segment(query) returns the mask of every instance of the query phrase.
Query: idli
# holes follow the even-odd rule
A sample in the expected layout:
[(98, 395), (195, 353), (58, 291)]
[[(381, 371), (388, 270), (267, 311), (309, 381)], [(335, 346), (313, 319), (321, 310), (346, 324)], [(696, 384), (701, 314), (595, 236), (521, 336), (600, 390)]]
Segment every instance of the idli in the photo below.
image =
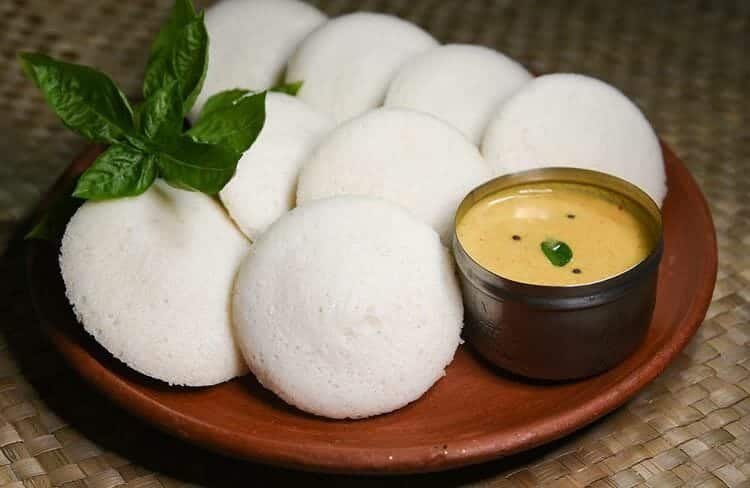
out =
[(220, 193), (221, 200), (232, 218), (247, 237), (254, 240), (275, 220), (294, 206), (297, 180), (299, 169), (323, 136), (333, 128), (333, 121), (328, 115), (318, 112), (294, 97), (279, 93), (268, 93), (266, 99), (266, 119), (263, 129), (254, 144), (240, 159), (234, 176)]
[(311, 200), (342, 194), (353, 194), (377, 196), (400, 204), (436, 230), (447, 244), (450, 240), (455, 210), (462, 199), (471, 189), (490, 178), (490, 172), (476, 147), (457, 130), (446, 123), (430, 115), (406, 109), (380, 108), (369, 112), (338, 127), (325, 137), (300, 172), (297, 195), (299, 205)]
[(292, 405), (313, 414), (335, 418), (359, 418), (390, 412), (420, 398), (443, 374), (460, 342), (463, 314), (461, 296), (448, 251), (442, 246), (436, 233), (398, 206), (372, 197), (342, 196), (308, 203), (284, 215), (259, 238), (237, 275), (232, 307), (238, 342), (248, 365), (261, 383)]
[(241, 88), (260, 91), (271, 87), (280, 82), (287, 61), (303, 38), (326, 20), (326, 16), (312, 6), (296, 0), (224, 0), (205, 10), (205, 23), (210, 39), (207, 71), (203, 87), (191, 112), (191, 121), (196, 119), (203, 105), (209, 97), (223, 90)]
[(644, 190), (660, 206), (667, 192), (665, 170), (659, 141), (650, 124), (634, 103), (615, 88), (597, 79), (575, 74), (551, 74), (534, 79), (504, 103), (489, 124), (482, 143), (482, 152), (496, 175), (546, 166), (566, 166), (597, 170), (625, 179)]
[(174, 385), (201, 386), (219, 383), (245, 373), (246, 367), (234, 341), (230, 315), (231, 290), (236, 271), (249, 249), (249, 243), (236, 228), (217, 202), (204, 194), (174, 189), (158, 179), (145, 193), (136, 197), (97, 202), (89, 201), (82, 205), (69, 222), (62, 240), (60, 265), (67, 296), (79, 321), (87, 331), (114, 356), (138, 372)]
[(500, 103), (532, 78), (523, 66), (506, 56), (486, 47), (461, 44), (453, 44), (434, 48), (407, 61), (399, 70), (389, 88), (385, 101), (386, 106), (408, 108), (432, 114), (456, 127), (474, 143), (478, 143), (490, 118)]
[(338, 123), (347, 120), (381, 104), (395, 72), (409, 58), (438, 44), (432, 37), (414, 24), (390, 15), (370, 13), (354, 13), (332, 19), (307, 37), (289, 61), (286, 76), (287, 81), (304, 81), (298, 96), (316, 108), (331, 114)]

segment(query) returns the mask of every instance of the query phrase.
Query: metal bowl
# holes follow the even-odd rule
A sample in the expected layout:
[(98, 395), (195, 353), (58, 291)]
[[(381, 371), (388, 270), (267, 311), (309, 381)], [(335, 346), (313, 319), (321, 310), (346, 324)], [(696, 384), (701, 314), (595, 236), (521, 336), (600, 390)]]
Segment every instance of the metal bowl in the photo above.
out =
[(650, 254), (640, 263), (621, 273), (597, 282), (570, 286), (551, 286), (522, 283), (505, 278), (486, 269), (466, 252), (454, 230), (453, 245), (465, 304), (466, 324), (464, 330), (465, 339), (485, 358), (502, 369), (530, 378), (549, 380), (566, 380), (592, 376), (611, 368), (626, 358), (644, 338), (650, 322), (655, 302), (658, 270), (663, 250), (661, 213), (657, 204), (639, 188), (617, 177), (594, 171), (571, 168), (543, 168), (498, 177), (478, 187), (467, 195), (458, 208), (455, 223), (479, 200), (503, 189), (540, 182), (573, 183), (588, 185), (604, 190), (625, 201), (649, 227), (655, 237), (655, 245)]

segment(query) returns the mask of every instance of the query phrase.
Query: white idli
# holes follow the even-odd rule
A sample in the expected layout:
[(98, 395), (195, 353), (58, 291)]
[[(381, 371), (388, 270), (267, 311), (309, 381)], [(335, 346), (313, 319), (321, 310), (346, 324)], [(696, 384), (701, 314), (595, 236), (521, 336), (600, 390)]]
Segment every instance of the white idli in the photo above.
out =
[(249, 243), (236, 228), (218, 203), (206, 195), (174, 189), (158, 179), (145, 193), (137, 197), (85, 203), (70, 220), (62, 241), (60, 265), (67, 296), (78, 319), (86, 330), (115, 357), (142, 374), (176, 385), (201, 386), (219, 383), (244, 373), (246, 369), (233, 337), (230, 315), (231, 290), (236, 271), (249, 249)]
[(490, 118), (500, 103), (532, 78), (523, 66), (506, 56), (486, 47), (461, 44), (439, 46), (413, 58), (401, 67), (389, 88), (385, 101), (386, 106), (408, 108), (432, 114), (456, 127), (474, 143), (478, 143)]
[(331, 114), (338, 123), (347, 120), (381, 104), (393, 75), (405, 60), (438, 44), (432, 37), (414, 24), (390, 15), (370, 13), (354, 13), (332, 19), (306, 38), (289, 61), (285, 80), (292, 82), (301, 79), (304, 83), (298, 96), (316, 108)]
[(234, 176), (220, 193), (221, 200), (232, 218), (247, 237), (254, 240), (275, 220), (294, 206), (297, 180), (300, 166), (309, 156), (321, 138), (333, 128), (333, 120), (327, 115), (316, 111), (303, 102), (291, 96), (279, 93), (268, 93), (266, 99), (266, 119), (263, 129), (254, 144), (240, 159)]
[(312, 6), (296, 0), (224, 0), (205, 10), (205, 23), (210, 38), (208, 67), (203, 88), (197, 99), (190, 118), (194, 121), (203, 105), (209, 97), (223, 90), (239, 88), (259, 91), (270, 88), (280, 81), (287, 61), (303, 38), (326, 20), (326, 16)]
[(405, 109), (381, 108), (367, 113), (336, 128), (324, 139), (300, 171), (297, 198), (299, 204), (316, 199), (345, 194), (373, 195), (400, 204), (436, 230), (447, 243), (450, 239), (454, 214), (459, 203), (470, 190), (490, 178), (490, 172), (476, 147), (454, 128), (430, 115)]
[(345, 196), (311, 202), (284, 215), (263, 234), (240, 269), (234, 290), (233, 313), (238, 341), (244, 357), (260, 382), (287, 402), (313, 414), (335, 418), (361, 418), (395, 410), (417, 399), (444, 375), (444, 368), (451, 362), (460, 339), (463, 316), (461, 296), (450, 256), (433, 230), (396, 205), (370, 197)]
[(660, 206), (667, 192), (665, 170), (659, 141), (650, 124), (634, 103), (615, 88), (597, 79), (575, 74), (551, 74), (534, 79), (503, 104), (488, 127), (482, 143), (483, 154), (497, 175), (546, 166), (566, 166), (597, 170), (625, 179), (644, 190)]

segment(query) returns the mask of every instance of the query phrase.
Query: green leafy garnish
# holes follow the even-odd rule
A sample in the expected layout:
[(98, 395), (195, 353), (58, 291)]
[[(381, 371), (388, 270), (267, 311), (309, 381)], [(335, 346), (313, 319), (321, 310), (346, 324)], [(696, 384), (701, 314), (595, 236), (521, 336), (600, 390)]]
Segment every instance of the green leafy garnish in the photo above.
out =
[(170, 146), (162, 148), (159, 154), (158, 165), (161, 175), (169, 184), (178, 188), (210, 194), (217, 194), (233, 176), (237, 162), (242, 154), (224, 145), (199, 143), (187, 136), (183, 136)]
[(156, 158), (152, 155), (124, 144), (115, 144), (104, 151), (81, 176), (73, 192), (73, 196), (81, 199), (100, 200), (133, 196), (143, 193), (153, 182), (157, 175)]
[(197, 122), (186, 134), (200, 142), (225, 146), (241, 154), (245, 152), (253, 143), (260, 132), (265, 120), (265, 91), (257, 94), (241, 97), (221, 107), (215, 102), (210, 108), (210, 112), (202, 111)]
[(49, 106), (69, 129), (90, 140), (101, 143), (114, 143), (123, 139), (124, 135), (134, 131), (132, 110), (125, 96), (111, 79), (104, 74), (88, 67), (57, 61), (43, 54), (29, 53), (20, 53), (19, 58), (26, 74), (42, 91)]
[(202, 87), (208, 65), (208, 36), (202, 15), (197, 15), (190, 0), (176, 0), (169, 17), (157, 36), (152, 46), (143, 82), (143, 96), (147, 99), (171, 82), (176, 82), (183, 102), (183, 114), (187, 113), (192, 106)]
[[(209, 98), (194, 126), (186, 132), (182, 131), (184, 118), (191, 109), (202, 87), (208, 63), (208, 38), (202, 13), (197, 13), (190, 0), (176, 0), (171, 13), (152, 45), (142, 87), (143, 103), (132, 105), (114, 82), (107, 75), (89, 67), (59, 61), (43, 54), (21, 53), (19, 59), (27, 75), (41, 90), (47, 103), (67, 127), (86, 138), (109, 146), (78, 179), (72, 192), (74, 199), (104, 200), (138, 195), (146, 191), (157, 177), (161, 177), (174, 187), (211, 194), (217, 194), (233, 176), (240, 157), (254, 143), (265, 122), (265, 94), (239, 89), (219, 93)], [(54, 234), (52, 220), (63, 217), (68, 220), (70, 212), (58, 212), (54, 207), (26, 237), (47, 239)], [(297, 92), (299, 83), (284, 87), (285, 92)], [(70, 210), (69, 202), (61, 205)]]
[(170, 81), (160, 89), (156, 91), (136, 109), (136, 124), (145, 138), (156, 143), (160, 141), (171, 141), (182, 133), (183, 113), (183, 103), (178, 84), (174, 81)]
[(566, 243), (553, 239), (547, 239), (540, 244), (541, 250), (550, 262), (552, 264), (559, 267), (566, 265), (573, 258), (573, 253), (570, 247)]
[(302, 81), (295, 81), (297, 82), (292, 82), (278, 85), (270, 89), (270, 91), (284, 93), (292, 96), (296, 96), (301, 88), (304, 82)]
[(207, 117), (214, 112), (218, 110), (227, 108), (231, 106), (243, 97), (253, 94), (250, 90), (240, 89), (233, 89), (221, 92), (208, 98), (204, 104), (199, 115), (198, 119), (201, 120)]

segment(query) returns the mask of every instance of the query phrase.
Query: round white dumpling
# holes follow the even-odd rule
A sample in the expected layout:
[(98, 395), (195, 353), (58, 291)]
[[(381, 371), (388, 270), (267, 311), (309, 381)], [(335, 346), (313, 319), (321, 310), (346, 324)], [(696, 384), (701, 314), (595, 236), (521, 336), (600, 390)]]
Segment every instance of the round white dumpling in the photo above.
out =
[(266, 99), (266, 120), (262, 130), (252, 147), (244, 153), (238, 164), (235, 175), (220, 193), (220, 197), (229, 214), (247, 237), (254, 240), (275, 220), (294, 206), (298, 173), (301, 165), (309, 156), (322, 137), (332, 129), (333, 121), (329, 116), (313, 109), (303, 102), (291, 96), (279, 93), (268, 93)]
[(577, 167), (601, 171), (624, 179), (641, 188), (660, 206), (667, 193), (666, 178), (661, 147), (652, 127), (636, 105), (615, 88), (597, 79), (575, 74), (552, 74), (537, 78), (527, 84), (500, 107), (484, 135), (482, 151), (488, 163), (497, 175), (547, 166)]
[(285, 80), (291, 82), (304, 81), (298, 96), (316, 108), (331, 114), (338, 123), (347, 120), (381, 104), (395, 72), (409, 58), (438, 44), (431, 36), (414, 24), (390, 15), (370, 13), (353, 13), (333, 19), (307, 37), (289, 61)]
[(371, 197), (344, 196), (311, 202), (284, 215), (262, 235), (241, 267), (235, 286), (232, 307), (238, 341), (248, 365), (260, 382), (287, 402), (313, 414), (335, 418), (359, 418), (390, 412), (417, 399), (442, 377), (459, 344), (463, 317), (461, 295), (449, 255), (434, 231), (394, 204)]
[(298, 0), (222, 0), (205, 11), (205, 22), (209, 37), (209, 62), (203, 88), (191, 113), (191, 119), (195, 120), (202, 106), (210, 96), (224, 90), (239, 88), (260, 91), (271, 87), (281, 80), (287, 61), (303, 38), (326, 20), (326, 16), (312, 6)]
[(60, 265), (67, 296), (78, 319), (86, 330), (115, 357), (142, 374), (176, 385), (203, 386), (224, 382), (247, 371), (234, 340), (230, 314), (231, 289), (235, 275), (250, 246), (217, 202), (206, 195), (175, 189), (159, 180), (140, 196), (100, 202), (89, 201), (79, 208), (68, 224), (61, 246)]
[(420, 219), (434, 228), (447, 243), (450, 239), (454, 215), (458, 204), (471, 189), (490, 178), (490, 172), (476, 147), (459, 132), (448, 124), (428, 114), (404, 109), (379, 108), (337, 127), (324, 139), (300, 172), (297, 196), (299, 205), (311, 200), (342, 194), (372, 195), (395, 202), (410, 210)]
[(413, 58), (403, 65), (390, 85), (385, 101), (386, 106), (408, 108), (432, 114), (456, 127), (474, 143), (478, 143), (490, 118), (500, 103), (532, 78), (523, 66), (506, 56), (486, 47), (460, 44), (454, 44), (437, 47)]

